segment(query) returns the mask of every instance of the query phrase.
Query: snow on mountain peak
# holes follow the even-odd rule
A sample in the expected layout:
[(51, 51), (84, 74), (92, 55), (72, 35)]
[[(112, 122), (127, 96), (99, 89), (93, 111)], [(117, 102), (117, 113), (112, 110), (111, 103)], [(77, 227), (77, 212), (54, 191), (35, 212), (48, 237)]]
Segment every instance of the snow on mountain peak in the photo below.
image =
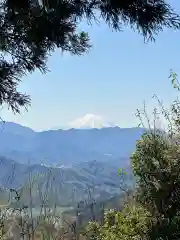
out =
[(78, 128), (76, 129), (81, 128), (85, 129), (92, 128), (102, 128), (113, 127), (117, 126), (108, 122), (106, 122), (106, 121), (102, 116), (91, 114), (86, 114), (85, 116), (78, 118), (73, 121), (69, 123), (69, 126), (72, 128)]

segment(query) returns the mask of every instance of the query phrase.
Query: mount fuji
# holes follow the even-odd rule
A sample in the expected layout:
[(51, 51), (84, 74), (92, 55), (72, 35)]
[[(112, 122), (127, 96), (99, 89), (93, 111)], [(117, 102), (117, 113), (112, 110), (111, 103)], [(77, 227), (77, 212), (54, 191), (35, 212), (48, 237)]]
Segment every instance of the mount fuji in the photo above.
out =
[(92, 129), (94, 128), (99, 129), (103, 128), (118, 127), (118, 125), (111, 122), (107, 121), (107, 119), (99, 115), (96, 115), (94, 114), (89, 113), (85, 115), (74, 120), (70, 122), (65, 126), (58, 126), (51, 128), (51, 130), (68, 129)]
[(99, 129), (104, 128), (114, 127), (118, 126), (114, 124), (106, 121), (106, 119), (101, 116), (92, 114), (86, 114), (85, 116), (78, 118), (75, 120), (69, 123), (69, 127), (79, 129), (86, 129), (95, 128)]

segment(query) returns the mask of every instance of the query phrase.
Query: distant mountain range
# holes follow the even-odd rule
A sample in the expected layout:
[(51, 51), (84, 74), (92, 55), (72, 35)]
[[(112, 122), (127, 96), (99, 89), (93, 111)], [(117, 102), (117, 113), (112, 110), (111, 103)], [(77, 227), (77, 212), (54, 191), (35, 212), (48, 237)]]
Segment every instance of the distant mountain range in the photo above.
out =
[(141, 128), (130, 128), (106, 127), (99, 129), (95, 128), (87, 129), (52, 130), (47, 131), (37, 132), (29, 128), (11, 122), (1, 123), (0, 124), (0, 140), (1, 144), (0, 149), (0, 155), (14, 160), (20, 163), (28, 163), (29, 161), (33, 164), (38, 164), (43, 163), (47, 165), (53, 164), (61, 166), (62, 165), (69, 165), (96, 160), (97, 161), (123, 161), (122, 158), (127, 163), (130, 156), (135, 149), (136, 140), (140, 139), (141, 135), (145, 130)]
[[(121, 165), (119, 161), (119, 164), (107, 161), (103, 162), (92, 161), (88, 162), (84, 162), (76, 165), (72, 165), (71, 167), (51, 168), (38, 164), (30, 165), (19, 163), (7, 158), (0, 157), (0, 181), (1, 189), (7, 194), (11, 188), (20, 191), (20, 202), (28, 205), (30, 201), (30, 193), (32, 197), (32, 204), (35, 206), (39, 206), (44, 200), (44, 196), (46, 199), (46, 204), (51, 206), (55, 203), (61, 206), (73, 206), (78, 202), (92, 198), (100, 200), (104, 200), (121, 193), (122, 181), (121, 177), (118, 176), (118, 169)], [(130, 168), (127, 166), (126, 170), (128, 174), (125, 178), (123, 184), (127, 184), (129, 186), (133, 184), (133, 180)], [(31, 188), (31, 194), (30, 191), (30, 186)]]
[(53, 130), (38, 132), (26, 127), (10, 122), (2, 123), (1, 121), (0, 126), (0, 156), (0, 184), (1, 188), (0, 199), (7, 198), (10, 189), (21, 189), (21, 201), (24, 205), (29, 203), (29, 183), (31, 182), (33, 202), (34, 206), (39, 206), (42, 202), (42, 198), (45, 194), (48, 200), (47, 204), (51, 205), (56, 201), (59, 206), (71, 206), (84, 199), (87, 199), (93, 196), (96, 199), (107, 199), (121, 193), (121, 180), (117, 173), (119, 167), (125, 168), (129, 174), (125, 182), (131, 185), (133, 182), (130, 165), (129, 157), (135, 149), (136, 144), (136, 140), (140, 139), (141, 135), (145, 130), (141, 128), (130, 128), (122, 129), (118, 127), (109, 127), (85, 129)]

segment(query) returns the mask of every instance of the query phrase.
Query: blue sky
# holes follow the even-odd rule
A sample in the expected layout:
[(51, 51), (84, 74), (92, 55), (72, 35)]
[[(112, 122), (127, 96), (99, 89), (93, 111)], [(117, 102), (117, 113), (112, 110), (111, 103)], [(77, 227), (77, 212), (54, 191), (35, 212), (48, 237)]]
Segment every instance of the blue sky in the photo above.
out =
[[(62, 55), (59, 49), (49, 58), (48, 65), (50, 72), (44, 76), (37, 72), (24, 78), (19, 90), (29, 93), (32, 98), (32, 104), (27, 113), (22, 111), (21, 115), (15, 115), (4, 107), (0, 116), (6, 121), (13, 121), (33, 128), (39, 130), (50, 128), (57, 126), (65, 126), (69, 122), (88, 113), (102, 116), (112, 122), (117, 123), (122, 127), (130, 127), (138, 125), (138, 121), (135, 116), (136, 108), (143, 108), (143, 101), (145, 100), (148, 106), (150, 112), (157, 103), (151, 98), (155, 92), (163, 101), (166, 107), (179, 93), (172, 89), (170, 81), (168, 78), (170, 68), (180, 74), (180, 31), (176, 31), (167, 29), (157, 37), (155, 42), (144, 43), (143, 37), (129, 29), (125, 28), (119, 33), (113, 32), (104, 23), (100, 26), (94, 25), (92, 27), (84, 25), (83, 30), (88, 31), (93, 45), (91, 52), (85, 56), (75, 57), (68, 54)], [(180, 5), (174, 0), (174, 5), (180, 14)]]

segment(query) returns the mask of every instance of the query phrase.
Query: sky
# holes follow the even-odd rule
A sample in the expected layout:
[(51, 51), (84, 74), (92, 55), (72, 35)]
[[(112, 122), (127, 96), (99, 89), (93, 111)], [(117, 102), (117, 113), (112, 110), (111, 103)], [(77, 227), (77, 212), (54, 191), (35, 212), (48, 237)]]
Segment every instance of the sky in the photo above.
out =
[[(6, 121), (12, 121), (32, 128), (36, 130), (42, 130), (67, 126), (68, 123), (76, 120), (85, 115), (90, 114), (101, 116), (111, 123), (115, 123), (122, 127), (130, 127), (137, 126), (139, 121), (135, 115), (137, 109), (142, 109), (145, 100), (149, 114), (157, 104), (152, 98), (155, 93), (163, 102), (165, 106), (169, 106), (174, 99), (180, 94), (173, 89), (168, 78), (171, 69), (180, 75), (180, 30), (176, 31), (168, 29), (158, 35), (155, 42), (144, 43), (143, 37), (137, 33), (125, 27), (122, 32), (114, 32), (105, 24), (89, 26), (84, 24), (81, 30), (88, 31), (93, 45), (91, 51), (86, 55), (78, 57), (67, 54), (62, 54), (59, 49), (49, 58), (48, 63), (49, 72), (44, 76), (38, 71), (24, 78), (20, 86), (19, 90), (30, 95), (32, 99), (31, 106), (26, 113), (22, 108), (21, 115), (15, 115), (4, 106), (1, 111), (0, 116)], [(178, 13), (180, 13), (180, 5), (177, 0), (173, 0), (172, 3)]]

